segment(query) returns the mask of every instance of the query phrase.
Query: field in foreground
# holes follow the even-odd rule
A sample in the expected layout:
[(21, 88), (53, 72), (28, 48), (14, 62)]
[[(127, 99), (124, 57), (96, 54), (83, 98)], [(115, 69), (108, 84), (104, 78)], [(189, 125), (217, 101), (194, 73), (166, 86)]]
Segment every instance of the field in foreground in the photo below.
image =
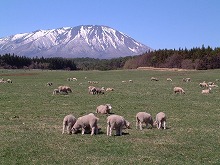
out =
[[(220, 86), (220, 82), (215, 82), (216, 79), (220, 79), (220, 70), (196, 71), (161, 71), (139, 70), (105, 71), (81, 71), (77, 72), (63, 71), (49, 71), (33, 70), (29, 71), (17, 70), (0, 70), (0, 78), (11, 79), (14, 83), (0, 83), (0, 103), (1, 107), (0, 112), (0, 164), (89, 164), (93, 165), (98, 164), (172, 164), (220, 164), (220, 112), (220, 92), (218, 88), (213, 89), (211, 94), (202, 95), (199, 83), (205, 81), (212, 81)], [(72, 135), (62, 134), (62, 121), (64, 116), (71, 113), (77, 117), (94, 111), (98, 105), (107, 103), (111, 104), (113, 108), (112, 112), (124, 116), (132, 125), (132, 129), (128, 130), (124, 130), (125, 135), (108, 137), (106, 135), (106, 115), (97, 114), (100, 120), (98, 125), (101, 129), (100, 134), (94, 136), (77, 134)], [(167, 115), (167, 123), (168, 129), (164, 130), (159, 130), (155, 128), (151, 129), (136, 130), (135, 125), (135, 114), (140, 111), (145, 111), (151, 114), (154, 119), (157, 112), (164, 111)], [(99, 87), (111, 87), (116, 90), (112, 92), (107, 92), (103, 95), (89, 95), (87, 89), (89, 85), (87, 81), (98, 81), (99, 83), (93, 85)], [(69, 85), (74, 92), (67, 95), (52, 95), (52, 90), (60, 85)], [(174, 94), (172, 90), (174, 86), (180, 86), (184, 88), (186, 92), (185, 95)], [(186, 83), (182, 82), (182, 78), (190, 77), (192, 82)], [(67, 81), (67, 77), (76, 77), (79, 81)], [(152, 76), (159, 78), (157, 82), (149, 81)], [(53, 86), (46, 86), (46, 82), (53, 82)], [(121, 83), (131, 79), (134, 83)], [(168, 77), (172, 79), (172, 82), (165, 81)]]

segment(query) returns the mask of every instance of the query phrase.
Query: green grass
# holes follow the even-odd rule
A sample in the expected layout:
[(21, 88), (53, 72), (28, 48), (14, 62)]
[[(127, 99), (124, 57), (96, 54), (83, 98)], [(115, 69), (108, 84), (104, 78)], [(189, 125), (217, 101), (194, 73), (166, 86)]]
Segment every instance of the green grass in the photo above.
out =
[[(0, 70), (0, 78), (8, 79), (12, 79), (13, 83), (0, 83), (0, 128), (1, 132), (0, 137), (0, 164), (89, 164), (93, 165), (108, 164), (189, 164), (220, 164), (220, 105), (220, 92), (218, 88), (212, 90), (212, 94), (204, 95), (201, 94), (201, 89), (198, 84), (203, 81), (214, 81), (220, 78), (219, 74), (220, 70), (196, 71), (160, 71), (138, 70), (100, 71), (50, 71), (32, 70), (28, 71), (20, 70)], [(62, 134), (62, 121), (64, 116), (71, 113), (78, 117), (91, 112), (95, 112), (97, 105), (109, 103), (113, 106), (112, 112), (124, 116), (132, 125), (132, 129), (124, 131), (126, 135), (106, 137), (106, 115), (97, 114), (100, 120), (98, 124), (101, 129), (101, 133), (95, 136), (76, 134), (72, 135)], [(135, 129), (135, 114), (140, 111), (145, 111), (151, 114), (154, 119), (157, 112), (164, 111), (167, 116), (167, 122), (168, 130), (149, 129), (144, 128), (142, 131)], [(98, 87), (111, 87), (116, 89), (112, 92), (106, 92), (105, 95), (89, 95), (87, 89), (89, 80), (94, 81), (98, 81), (100, 84), (93, 84)], [(67, 95), (52, 95), (52, 90), (60, 85), (69, 85), (74, 92)], [(187, 93), (184, 95), (173, 94), (173, 86), (182, 86)], [(181, 82), (184, 77), (190, 77), (193, 81), (188, 83)], [(77, 77), (78, 81), (74, 82), (65, 81), (69, 77)], [(149, 81), (152, 76), (159, 78), (158, 82)], [(120, 81), (133, 79), (133, 83), (123, 83)], [(46, 82), (53, 82), (53, 86), (46, 86)], [(172, 82), (165, 81), (168, 77), (173, 78)], [(220, 81), (215, 83), (220, 85)]]

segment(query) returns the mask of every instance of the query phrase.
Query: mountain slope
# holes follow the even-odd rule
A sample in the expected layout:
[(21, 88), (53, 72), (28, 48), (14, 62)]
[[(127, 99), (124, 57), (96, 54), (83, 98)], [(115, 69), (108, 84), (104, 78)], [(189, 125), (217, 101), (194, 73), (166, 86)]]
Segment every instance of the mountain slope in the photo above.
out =
[(18, 55), (30, 57), (42, 56), (47, 57), (59, 57), (70, 58), (85, 57), (105, 59), (121, 57), (141, 54), (152, 49), (136, 41), (130, 37), (118, 31), (106, 26), (90, 25), (84, 25), (86, 26), (69, 27), (65, 27), (57, 29), (47, 30), (40, 30), (29, 33), (18, 34), (4, 38), (0, 38), (0, 54), (11, 53)]

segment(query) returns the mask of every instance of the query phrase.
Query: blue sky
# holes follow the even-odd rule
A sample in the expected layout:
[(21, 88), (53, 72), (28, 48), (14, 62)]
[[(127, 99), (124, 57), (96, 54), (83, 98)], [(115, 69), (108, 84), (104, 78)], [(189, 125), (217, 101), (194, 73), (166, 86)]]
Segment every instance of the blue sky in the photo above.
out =
[(128, 35), (134, 39), (154, 49), (169, 49), (188, 48), (205, 46), (220, 47), (220, 0), (0, 0), (0, 38), (20, 33), (30, 32), (41, 29), (53, 29), (63, 27), (74, 27), (80, 25), (104, 25), (120, 31)]

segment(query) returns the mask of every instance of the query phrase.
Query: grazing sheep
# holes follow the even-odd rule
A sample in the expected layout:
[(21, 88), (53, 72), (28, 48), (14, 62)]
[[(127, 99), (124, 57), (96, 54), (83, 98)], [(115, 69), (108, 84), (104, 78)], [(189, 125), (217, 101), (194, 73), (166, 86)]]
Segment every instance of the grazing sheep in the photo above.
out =
[(58, 94), (59, 93), (59, 89), (54, 89), (53, 91), (53, 95)]
[(110, 109), (111, 111), (112, 107), (110, 104), (105, 104), (107, 105), (99, 105), (96, 109), (96, 113), (106, 114), (110, 114)]
[(210, 85), (214, 85), (214, 82), (209, 82), (206, 84)]
[(208, 88), (208, 89), (201, 90), (203, 91), (200, 93), (205, 94), (206, 94), (210, 93), (211, 89), (212, 88)]
[(58, 87), (59, 93), (63, 92), (67, 94), (68, 94), (69, 91), (71, 94), (72, 91), (70, 87), (68, 86), (60, 86)]
[(12, 80), (11, 79), (7, 79), (8, 84), (9, 83), (12, 83)]
[(183, 78), (182, 81), (185, 82), (190, 82), (191, 80), (191, 78)]
[(122, 83), (126, 83), (126, 81), (122, 81)]
[(104, 94), (105, 92), (105, 88), (103, 87), (101, 88), (96, 88), (96, 94)]
[(91, 114), (85, 115), (83, 116), (78, 118), (76, 122), (72, 128), (73, 133), (78, 133), (76, 132), (80, 129), (82, 129), (82, 134), (85, 134), (85, 130), (90, 129), (91, 131), (91, 135), (98, 134), (98, 127), (97, 125), (99, 118), (97, 118), (93, 113), (89, 113)]
[(173, 91), (174, 89), (174, 93), (178, 93), (183, 94), (181, 93), (185, 94), (185, 90), (184, 92), (183, 88), (179, 87), (174, 87)]
[(111, 136), (112, 134), (112, 130), (115, 129), (116, 131), (116, 135), (120, 136), (122, 135), (122, 131), (123, 127), (128, 128), (130, 128), (130, 123), (123, 118), (122, 116), (116, 115), (111, 115), (107, 117), (107, 136)]
[(208, 85), (210, 88), (217, 87), (219, 86), (214, 84), (212, 85)]
[(142, 127), (142, 123), (145, 123), (147, 128), (148, 124), (151, 124), (152, 128), (153, 126), (153, 120), (152, 116), (148, 113), (144, 112), (138, 112), (136, 115), (136, 129), (137, 129), (139, 125), (140, 130), (144, 129)]
[(96, 87), (93, 86), (89, 86), (88, 89), (88, 93), (90, 94), (94, 94), (92, 95), (96, 94)]
[(159, 81), (159, 79), (154, 77), (151, 77), (151, 81)]
[(129, 80), (130, 83), (133, 83), (133, 80)]
[(156, 116), (156, 118), (154, 123), (155, 127), (156, 125), (158, 129), (162, 128), (163, 126), (163, 129), (166, 129), (166, 116), (164, 112), (159, 112)]
[(77, 78), (72, 78), (72, 81), (77, 81)]
[(54, 84), (51, 82), (47, 82), (46, 86), (47, 85), (48, 86), (52, 86)]
[(172, 79), (171, 78), (167, 78), (167, 81), (172, 81)]
[(207, 88), (208, 86), (208, 85), (205, 81), (201, 83), (199, 83), (199, 86), (203, 88)]
[(66, 116), (65, 116), (63, 120), (63, 127), (62, 134), (64, 134), (66, 128), (68, 134), (72, 134), (72, 131), (71, 130), (73, 126), (76, 122), (76, 118), (71, 114), (70, 114)]
[(106, 88), (106, 91), (114, 91), (114, 88)]

